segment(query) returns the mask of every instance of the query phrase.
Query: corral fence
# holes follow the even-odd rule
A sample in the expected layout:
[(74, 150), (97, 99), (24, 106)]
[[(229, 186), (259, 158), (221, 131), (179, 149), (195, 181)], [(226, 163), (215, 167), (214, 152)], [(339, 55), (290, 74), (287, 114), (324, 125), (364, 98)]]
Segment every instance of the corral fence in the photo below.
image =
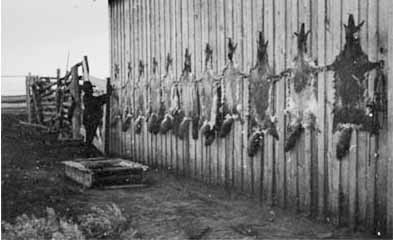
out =
[(9, 113), (18, 114), (22, 114), (26, 112), (26, 99), (25, 95), (13, 95), (11, 96), (2, 96), (1, 99), (1, 103), (2, 113)]
[[(229, 0), (110, 0), (111, 79), (116, 89), (112, 98), (109, 134), (109, 153), (123, 155), (152, 166), (173, 169), (176, 173), (198, 179), (204, 182), (242, 191), (264, 202), (288, 209), (306, 212), (322, 220), (359, 229), (365, 229), (384, 236), (391, 236), (393, 229), (393, 75), (393, 31), (391, 22), (393, 6), (391, 0), (293, 0)], [(312, 32), (308, 36), (306, 46), (312, 62), (319, 66), (327, 66), (335, 61), (347, 42), (345, 29), (351, 25), (348, 15), (353, 14), (355, 24), (365, 21), (359, 30), (360, 46), (371, 62), (384, 61), (383, 67), (368, 72), (366, 88), (369, 95), (374, 95), (376, 80), (372, 76), (379, 75), (386, 79), (382, 95), (386, 97), (386, 110), (377, 110), (379, 129), (375, 135), (355, 127), (349, 137), (349, 152), (339, 159), (335, 151), (339, 138), (333, 126), (337, 75), (327, 67), (315, 74), (316, 88), (316, 128), (305, 128), (299, 135), (290, 151), (285, 151), (285, 141), (289, 136), (288, 125), (291, 119), (286, 112), (291, 96), (290, 83), (284, 80), (287, 76), (278, 74), (290, 68), (299, 48), (294, 32), (301, 34), (301, 23)], [(250, 105), (252, 101), (250, 77), (220, 77), (221, 91), (226, 100), (233, 94), (237, 115), (226, 136), (222, 138), (217, 131), (211, 145), (207, 146), (206, 139), (199, 129), (198, 138), (193, 138), (193, 123), (182, 129), (189, 136), (181, 137), (172, 130), (165, 134), (153, 134), (148, 124), (152, 109), (159, 112), (158, 106), (150, 103), (155, 95), (176, 97), (164, 103), (167, 115), (175, 98), (187, 117), (193, 117), (191, 110), (194, 106), (193, 90), (195, 84), (201, 88), (197, 80), (206, 78), (211, 72), (213, 78), (220, 76), (224, 67), (232, 66), (228, 54), (233, 52), (233, 61), (240, 71), (248, 74), (257, 62), (259, 31), (267, 42), (268, 61), (272, 74), (280, 75), (282, 79), (272, 84), (272, 99), (269, 103), (270, 109), (277, 121), (278, 141), (266, 134), (256, 154), (251, 158), (247, 153), (248, 141), (252, 133)], [(205, 47), (208, 42), (213, 53), (208, 65), (205, 59)], [(237, 44), (236, 51), (227, 46), (229, 37)], [(168, 53), (173, 63), (166, 66)], [(168, 89), (176, 89), (175, 95), (168, 93)], [(209, 88), (216, 89), (214, 85), (213, 80)], [(214, 90), (210, 99), (214, 102)], [(191, 55), (185, 55), (186, 48)]]
[[(82, 61), (74, 65), (62, 76), (58, 68), (56, 76), (41, 76), (29, 74), (26, 78), (26, 92), (25, 99), (28, 119), (28, 123), (48, 128), (50, 132), (57, 134), (58, 139), (70, 139), (79, 140), (83, 138), (84, 134), (84, 129), (82, 123), (82, 115), (83, 107), (81, 86), (84, 81), (90, 80), (88, 61), (86, 55)], [(101, 141), (98, 147), (103, 150), (103, 145)]]

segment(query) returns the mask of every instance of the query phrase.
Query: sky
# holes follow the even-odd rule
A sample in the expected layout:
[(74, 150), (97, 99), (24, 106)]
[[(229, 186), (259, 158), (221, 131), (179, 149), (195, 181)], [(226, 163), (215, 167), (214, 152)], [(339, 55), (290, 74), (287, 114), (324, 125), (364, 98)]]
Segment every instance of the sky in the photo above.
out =
[(107, 7), (107, 1), (102, 0), (1, 0), (1, 95), (13, 95), (24, 94), (25, 90), (24, 77), (10, 78), (4, 77), (11, 75), (25, 76), (30, 72), (34, 75), (56, 76), (56, 68), (61, 68), (61, 75), (65, 73), (67, 62), (67, 55), (70, 54), (69, 61), (69, 67), (82, 60), (84, 55), (88, 56), (90, 71), (91, 75), (102, 78), (108, 77), (109, 71), (109, 37), (108, 33), (109, 23)]

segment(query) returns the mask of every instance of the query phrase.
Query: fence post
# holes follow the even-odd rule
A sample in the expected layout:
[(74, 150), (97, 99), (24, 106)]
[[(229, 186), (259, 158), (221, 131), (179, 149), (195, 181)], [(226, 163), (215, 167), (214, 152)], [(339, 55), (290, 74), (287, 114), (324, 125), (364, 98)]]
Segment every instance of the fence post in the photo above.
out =
[(72, 135), (73, 139), (78, 139), (80, 138), (81, 118), (81, 106), (80, 91), (79, 82), (78, 69), (78, 65), (76, 65), (71, 68), (71, 91), (73, 99), (73, 103), (75, 106), (72, 119)]
[[(387, 146), (393, 146), (393, 26), (391, 23), (390, 25), (388, 37), (388, 54), (387, 62), (389, 71), (388, 72), (388, 83), (387, 87), (388, 103), (388, 141), (389, 141)], [(387, 167), (388, 165), (387, 178), (387, 209), (386, 207), (387, 213), (387, 231), (388, 237), (393, 237), (393, 149), (390, 147), (388, 147), (388, 160)], [(391, 7), (390, 10), (390, 17), (393, 17), (393, 12), (392, 8), (393, 6), (393, 2), (390, 2)]]
[(30, 87), (31, 73), (29, 73), (27, 77), (26, 75), (26, 83), (25, 81), (26, 89), (26, 102), (27, 112), (28, 122), (31, 123), (32, 123), (31, 108), (31, 104)]
[(90, 81), (89, 74), (89, 67), (88, 60), (87, 56), (84, 56), (83, 59), (82, 63), (83, 79), (85, 81)]
[(60, 74), (60, 69), (57, 69), (56, 74), (57, 81), (56, 98), (56, 114), (59, 119), (59, 128), (62, 129), (63, 125), (62, 107), (62, 98), (63, 98), (61, 85)]
[[(109, 154), (110, 148), (109, 150), (110, 142), (110, 102), (111, 96), (109, 96), (105, 106), (105, 125), (104, 134), (105, 138), (104, 147), (104, 152), (107, 156)], [(111, 79), (109, 78), (107, 78), (106, 92), (108, 95), (109, 90), (111, 87)]]

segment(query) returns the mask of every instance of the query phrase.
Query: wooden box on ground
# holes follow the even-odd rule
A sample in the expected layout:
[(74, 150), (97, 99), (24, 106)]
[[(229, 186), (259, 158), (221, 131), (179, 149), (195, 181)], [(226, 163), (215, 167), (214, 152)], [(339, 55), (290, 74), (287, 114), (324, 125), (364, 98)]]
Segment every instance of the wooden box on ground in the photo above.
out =
[(144, 172), (148, 171), (148, 167), (144, 165), (127, 160), (118, 158), (111, 159), (103, 158), (89, 158), (85, 159), (78, 159), (70, 161), (64, 161), (65, 169), (65, 175), (69, 178), (79, 183), (88, 188), (98, 186), (128, 185), (133, 184), (141, 184), (143, 179)]

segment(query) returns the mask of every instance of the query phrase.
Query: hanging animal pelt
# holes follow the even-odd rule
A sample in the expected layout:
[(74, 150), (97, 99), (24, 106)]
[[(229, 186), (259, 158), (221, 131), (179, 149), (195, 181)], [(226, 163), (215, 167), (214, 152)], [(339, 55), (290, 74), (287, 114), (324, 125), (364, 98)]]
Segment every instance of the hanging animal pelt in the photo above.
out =
[[(124, 109), (123, 114), (120, 116), (121, 126), (122, 131), (125, 132), (130, 128), (132, 120), (132, 106), (131, 99), (132, 93), (129, 92), (130, 89), (132, 89), (130, 85), (131, 81), (131, 73), (132, 69), (131, 64), (132, 63), (128, 62), (128, 66), (127, 81), (121, 87), (121, 91), (124, 92), (124, 97), (121, 105), (122, 105), (121, 109)], [(125, 97), (125, 102), (124, 100)]]
[[(268, 63), (268, 59), (267, 50), (268, 42), (264, 40), (263, 32), (260, 32), (258, 41), (257, 62), (254, 68), (251, 69), (249, 78), (250, 108), (249, 134), (250, 132), (249, 144), (253, 145), (248, 147), (248, 152), (249, 156), (254, 156), (260, 148), (255, 148), (260, 145), (256, 143), (256, 139), (258, 140), (263, 139), (263, 135), (267, 133), (273, 136), (277, 141), (279, 137), (276, 125), (276, 121), (271, 110), (271, 107), (273, 99), (273, 85), (279, 78), (271, 73), (272, 71)], [(261, 142), (262, 147), (263, 142)]]
[(142, 130), (143, 121), (145, 112), (145, 97), (144, 93), (145, 91), (144, 84), (143, 79), (144, 81), (144, 65), (142, 61), (139, 61), (139, 70), (138, 80), (135, 84), (134, 89), (134, 95), (136, 99), (136, 113), (134, 117), (136, 117), (134, 130), (135, 129), (135, 134), (140, 134)]
[(205, 51), (205, 69), (202, 77), (198, 83), (198, 90), (200, 102), (200, 107), (201, 111), (199, 123), (201, 134), (205, 139), (204, 146), (209, 146), (213, 143), (216, 136), (216, 131), (220, 129), (222, 114), (219, 113), (220, 109), (221, 99), (221, 80), (215, 77), (212, 70), (212, 57), (213, 51), (208, 43), (206, 44)]
[(149, 132), (154, 134), (158, 134), (160, 130), (160, 124), (164, 117), (165, 113), (165, 108), (164, 104), (162, 100), (162, 90), (160, 78), (157, 74), (157, 70), (158, 64), (155, 58), (153, 58), (152, 71), (152, 77), (150, 81), (150, 87), (147, 88), (148, 96), (149, 109), (148, 113), (149, 113), (148, 117), (147, 128)]
[(160, 112), (162, 112), (163, 116), (163, 117), (160, 124), (160, 130), (159, 130), (161, 134), (165, 134), (170, 131), (173, 127), (173, 116), (172, 116), (170, 111), (172, 108), (171, 102), (172, 100), (172, 91), (171, 93), (172, 88), (171, 87), (173, 82), (172, 65), (173, 60), (172, 59), (169, 53), (166, 58), (166, 62), (165, 67), (166, 73), (162, 79), (160, 86), (161, 92), (160, 90), (161, 96), (161, 107)]
[[(113, 86), (112, 91), (112, 93), (110, 97), (110, 107), (111, 111), (110, 118), (110, 126), (111, 128), (115, 128), (118, 124), (118, 122), (121, 118), (121, 113), (119, 107), (120, 98), (119, 94), (119, 90), (117, 87)], [(115, 80), (114, 82), (117, 82), (118, 73), (119, 69), (118, 64), (114, 64), (113, 67), (114, 76)]]
[(237, 47), (237, 44), (234, 43), (230, 37), (228, 43), (228, 62), (227, 66), (223, 69), (223, 77), (222, 81), (223, 91), (222, 106), (223, 104), (222, 112), (224, 120), (221, 127), (219, 136), (223, 138), (227, 136), (231, 130), (234, 119), (241, 119), (240, 113), (242, 112), (242, 107), (240, 104), (240, 86), (243, 82), (243, 80), (246, 75), (239, 70), (235, 65), (233, 61), (233, 57)]
[(171, 90), (171, 105), (170, 110), (169, 112), (172, 117), (171, 125), (172, 133), (176, 136), (178, 136), (179, 132), (179, 127), (184, 117), (184, 112), (181, 108), (181, 100), (179, 84), (178, 82), (174, 82), (174, 83)]
[(317, 94), (316, 82), (317, 78), (317, 73), (324, 69), (317, 66), (307, 53), (307, 38), (310, 32), (311, 31), (306, 32), (304, 23), (302, 22), (300, 31), (295, 34), (297, 38), (297, 47), (298, 51), (297, 55), (294, 59), (292, 68), (286, 70), (281, 74), (286, 76), (289, 94), (287, 105), (286, 113), (289, 118), (287, 126), (287, 137), (285, 141), (285, 151), (289, 151), (294, 147), (297, 140), (300, 136), (304, 128), (316, 129), (316, 115), (318, 107), (316, 94)]
[(134, 94), (136, 101), (136, 113), (134, 117), (137, 118), (140, 116), (143, 116), (145, 112), (145, 108), (144, 83), (144, 65), (142, 61), (139, 61), (139, 70), (138, 79), (134, 87)]
[(186, 49), (185, 54), (185, 59), (183, 71), (180, 80), (181, 88), (182, 92), (182, 96), (186, 96), (181, 101), (182, 104), (181, 109), (184, 109), (184, 118), (181, 122), (179, 127), (179, 131), (178, 135), (180, 139), (187, 139), (189, 134), (189, 130), (190, 122), (192, 118), (194, 111), (194, 107), (193, 100), (194, 102), (193, 93), (193, 88), (195, 80), (193, 75), (191, 71), (192, 71), (191, 64), (191, 55), (188, 49)]
[[(343, 49), (332, 64), (328, 66), (328, 70), (334, 70), (334, 78), (335, 94), (333, 114), (334, 114), (333, 125), (333, 130), (339, 132), (339, 139), (336, 148), (337, 158), (340, 159), (348, 152), (351, 138), (350, 133), (353, 133), (347, 128), (351, 128), (355, 125), (361, 130), (367, 131), (373, 134), (377, 133), (379, 128), (378, 123), (374, 118), (378, 116), (376, 109), (381, 108), (381, 101), (376, 101), (375, 96), (370, 96), (368, 92), (368, 81), (376, 81), (381, 78), (382, 73), (379, 69), (383, 66), (383, 62), (370, 62), (367, 55), (362, 50), (358, 36), (364, 21), (356, 26), (352, 13), (348, 19), (348, 25), (344, 25), (345, 29), (345, 44)], [(377, 69), (377, 74), (376, 79), (369, 79), (368, 73), (373, 69)]]

